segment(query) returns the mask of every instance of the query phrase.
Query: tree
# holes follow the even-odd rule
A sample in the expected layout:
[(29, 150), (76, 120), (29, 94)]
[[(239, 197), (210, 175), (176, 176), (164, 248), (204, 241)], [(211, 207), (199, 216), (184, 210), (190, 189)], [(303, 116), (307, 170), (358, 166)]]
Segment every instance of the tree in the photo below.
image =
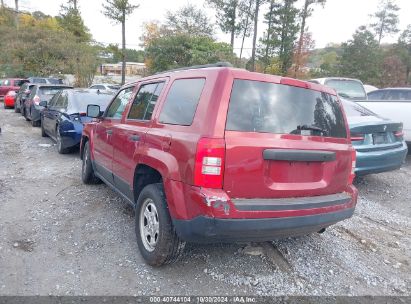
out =
[(352, 39), (347, 42), (342, 44), (342, 54), (340, 60), (340, 75), (342, 76), (356, 78), (360, 79), (365, 82), (379, 85), (381, 73), (381, 64), (382, 60), (381, 51), (373, 33), (364, 26), (361, 26), (354, 34)]
[(371, 26), (376, 34), (378, 39), (378, 45), (380, 45), (382, 40), (385, 36), (394, 34), (399, 32), (398, 26), (399, 20), (398, 16), (398, 12), (400, 9), (394, 2), (394, 0), (380, 0), (379, 9), (372, 17), (377, 20), (373, 24), (372, 22)]
[(203, 13), (203, 11), (190, 4), (189, 4), (174, 12), (168, 11), (166, 15), (166, 20), (165, 29), (172, 33), (179, 33), (188, 35), (193, 36), (201, 36), (212, 37), (214, 33), (214, 26), (209, 22), (209, 18)]
[(320, 4), (324, 6), (326, 2), (326, 0), (305, 0), (303, 9), (302, 9), (300, 14), (301, 20), (300, 34), (297, 49), (295, 58), (296, 60), (294, 64), (295, 64), (294, 71), (294, 77), (297, 77), (298, 72), (301, 67), (302, 63), (300, 62), (304, 41), (306, 29), (306, 19), (310, 17), (311, 16), (313, 12), (313, 8), (312, 6), (316, 4)]
[(273, 37), (274, 33), (273, 30), (274, 24), (278, 23), (279, 21), (277, 17), (277, 14), (281, 5), (274, 0), (270, 0), (268, 12), (264, 16), (265, 20), (264, 21), (267, 25), (267, 29), (264, 33), (262, 38), (259, 40), (262, 45), (261, 49), (259, 56), (264, 66), (263, 70), (265, 73), (270, 63), (272, 58), (275, 54), (276, 51), (277, 41), (276, 37)]
[(208, 4), (212, 6), (216, 9), (217, 13), (217, 24), (220, 28), (223, 33), (230, 33), (230, 43), (232, 48), (234, 48), (234, 41), (235, 37), (238, 33), (240, 28), (238, 23), (237, 18), (239, 7), (239, 0), (206, 0)]
[[(296, 49), (293, 56), (293, 62), (291, 71), (287, 74), (295, 78), (304, 79), (309, 77), (307, 69), (305, 67), (308, 62), (311, 51), (315, 48), (315, 42), (312, 38), (312, 34), (309, 32), (305, 32), (304, 35), (301, 46), (297, 45)], [(296, 69), (296, 65), (300, 66)]]
[(405, 85), (409, 85), (411, 80), (410, 78), (411, 70), (411, 24), (407, 26), (407, 27), (400, 36), (397, 46), (400, 56), (402, 62), (405, 67)]
[(103, 2), (103, 14), (110, 19), (115, 23), (121, 23), (122, 29), (122, 79), (121, 83), (124, 84), (125, 82), (125, 69), (126, 65), (125, 56), (126, 43), (125, 32), (126, 16), (131, 14), (135, 9), (139, 7), (139, 5), (133, 5), (127, 0), (105, 0), (105, 5)]
[(240, 2), (239, 9), (239, 14), (240, 18), (239, 25), (239, 31), (242, 32), (242, 39), (239, 58), (241, 61), (243, 51), (245, 38), (250, 36), (252, 29), (252, 23), (253, 19), (252, 8), (255, 3), (255, 0), (244, 0)]
[(258, 32), (258, 17), (261, 5), (264, 3), (264, 0), (255, 0), (254, 12), (253, 17), (254, 21), (254, 25), (253, 27), (254, 31), (253, 36), (252, 53), (250, 61), (250, 69), (251, 71), (255, 71), (256, 47)]
[(87, 42), (91, 40), (91, 35), (88, 28), (86, 27), (78, 9), (77, 0), (69, 0), (67, 5), (61, 5), (60, 15), (58, 20), (62, 27), (73, 34), (77, 38), (79, 42)]
[(154, 73), (175, 68), (195, 65), (200, 64), (214, 63), (218, 61), (233, 61), (234, 57), (231, 46), (225, 43), (218, 43), (212, 38), (204, 36), (196, 36), (196, 37), (182, 33), (178, 33), (170, 35), (164, 35), (155, 38), (150, 41), (145, 51), (146, 53), (146, 64), (151, 73)]

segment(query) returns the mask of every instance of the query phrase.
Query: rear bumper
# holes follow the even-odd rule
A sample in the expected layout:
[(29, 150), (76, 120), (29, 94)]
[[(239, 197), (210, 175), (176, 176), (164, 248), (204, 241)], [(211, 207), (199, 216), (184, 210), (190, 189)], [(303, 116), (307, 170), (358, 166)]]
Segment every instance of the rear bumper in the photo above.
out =
[(408, 150), (406, 143), (404, 142), (402, 146), (398, 148), (389, 150), (379, 151), (365, 152), (361, 152), (357, 151), (356, 166), (355, 173), (360, 176), (363, 175), (375, 173), (379, 173), (399, 169), (403, 163), (406, 157)]
[(180, 238), (186, 241), (191, 242), (209, 243), (214, 242), (230, 242), (253, 241), (267, 241), (290, 236), (306, 235), (320, 230), (352, 216), (355, 208), (349, 208), (335, 212), (311, 215), (282, 218), (241, 219), (223, 219), (200, 216), (190, 220), (173, 220), (176, 231)]

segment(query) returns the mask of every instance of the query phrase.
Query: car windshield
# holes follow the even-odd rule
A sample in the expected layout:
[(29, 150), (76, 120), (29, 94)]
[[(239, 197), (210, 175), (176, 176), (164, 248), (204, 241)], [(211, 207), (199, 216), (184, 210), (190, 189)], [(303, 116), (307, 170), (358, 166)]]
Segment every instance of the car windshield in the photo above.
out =
[(228, 115), (226, 129), (235, 131), (269, 133), (285, 134), (314, 135), (343, 138), (347, 137), (344, 117), (336, 97), (327, 93), (290, 86), (264, 82), (245, 80), (235, 80), (231, 95)]
[(120, 86), (116, 86), (110, 85), (111, 86), (107, 86), (112, 90), (119, 90), (120, 88)]
[(354, 100), (363, 100), (367, 98), (366, 96), (367, 96), (362, 84), (359, 81), (342, 79), (332, 79), (327, 81), (326, 80), (325, 86), (326, 85), (336, 90), (339, 95), (344, 98)]
[(62, 79), (50, 78), (48, 78), (49, 83), (54, 84), (63, 84), (63, 83)]

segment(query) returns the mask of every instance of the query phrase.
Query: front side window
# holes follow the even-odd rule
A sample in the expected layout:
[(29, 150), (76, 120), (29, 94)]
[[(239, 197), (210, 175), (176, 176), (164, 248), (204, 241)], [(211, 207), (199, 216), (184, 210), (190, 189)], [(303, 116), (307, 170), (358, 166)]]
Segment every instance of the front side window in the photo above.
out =
[(129, 87), (120, 91), (110, 105), (107, 110), (105, 116), (106, 117), (108, 118), (121, 119), (122, 114), (128, 102), (133, 91), (133, 87)]
[(205, 84), (205, 78), (199, 78), (197, 79), (183, 79), (175, 80), (172, 85), (166, 99), (161, 113), (159, 118), (159, 122), (167, 124), (171, 124), (188, 126), (192, 124), (199, 100)]
[(229, 109), (227, 118), (226, 129), (232, 131), (265, 133), (288, 134), (335, 137), (340, 138), (346, 138), (347, 136), (344, 117), (336, 97), (327, 93), (296, 87), (265, 82), (238, 79), (234, 81), (230, 100)]
[(128, 116), (129, 119), (146, 120), (150, 120), (156, 103), (164, 85), (164, 81), (159, 83), (153, 83), (142, 85), (139, 90), (135, 98)]

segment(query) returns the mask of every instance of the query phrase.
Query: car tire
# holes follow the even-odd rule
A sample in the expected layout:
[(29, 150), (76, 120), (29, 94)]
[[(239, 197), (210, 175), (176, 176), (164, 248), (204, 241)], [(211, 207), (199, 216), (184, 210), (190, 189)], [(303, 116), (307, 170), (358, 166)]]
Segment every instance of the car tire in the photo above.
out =
[(20, 113), (20, 108), (17, 107), (15, 103), (14, 110), (15, 113)]
[(36, 121), (32, 120), (31, 123), (33, 127), (39, 127), (40, 125), (40, 121)]
[(27, 111), (25, 108), (24, 111), (23, 115), (26, 121), (30, 121), (30, 120), (27, 116)]
[(147, 185), (140, 193), (135, 210), (135, 228), (139, 250), (145, 261), (152, 266), (159, 266), (175, 262), (180, 257), (184, 250), (185, 242), (179, 239), (173, 226), (169, 212), (162, 183)]
[(99, 178), (95, 176), (94, 171), (91, 160), (91, 155), (89, 142), (87, 141), (84, 146), (83, 154), (82, 169), (82, 175), (81, 177), (84, 184), (97, 184), (101, 182)]
[(40, 121), (41, 132), (41, 136), (43, 137), (47, 137), (48, 136), (45, 131), (44, 128), (43, 124), (43, 120)]
[(57, 126), (56, 129), (56, 138), (57, 150), (59, 154), (65, 154), (69, 152), (69, 149), (63, 147), (63, 145), (59, 129), (59, 126)]

